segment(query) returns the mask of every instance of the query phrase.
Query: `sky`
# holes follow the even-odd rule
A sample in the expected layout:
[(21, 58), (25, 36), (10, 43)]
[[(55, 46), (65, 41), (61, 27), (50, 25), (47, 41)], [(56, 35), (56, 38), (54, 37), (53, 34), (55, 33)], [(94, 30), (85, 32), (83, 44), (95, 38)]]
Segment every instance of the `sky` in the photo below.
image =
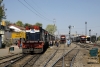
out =
[(73, 26), (71, 28), (71, 34), (76, 34), (77, 31), (77, 34), (85, 34), (86, 29), (85, 29), (86, 27), (85, 22), (87, 22), (87, 35), (89, 35), (89, 31), (91, 28), (91, 35), (95, 35), (97, 33), (98, 37), (100, 34), (100, 30), (99, 32), (100, 26), (100, 0), (4, 0), (3, 3), (5, 4), (5, 8), (7, 8), (6, 14), (7, 18), (8, 19), (4, 19), (10, 21), (14, 23), (18, 21), (19, 20), (23, 22), (23, 23), (36, 24), (34, 23), (39, 22), (43, 24), (43, 28), (45, 29), (48, 24), (54, 24), (54, 22), (57, 27), (57, 31), (56, 34), (67, 34), (69, 33), (69, 29), (68, 27), (69, 25)]

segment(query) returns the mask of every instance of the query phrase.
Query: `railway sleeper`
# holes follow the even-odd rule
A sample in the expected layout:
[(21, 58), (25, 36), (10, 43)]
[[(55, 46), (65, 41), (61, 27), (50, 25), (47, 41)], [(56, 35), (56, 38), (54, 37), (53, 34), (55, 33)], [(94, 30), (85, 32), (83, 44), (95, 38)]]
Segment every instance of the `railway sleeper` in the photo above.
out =
[(43, 49), (38, 49), (34, 48), (36, 49), (32, 48), (28, 48), (30, 49), (22, 49), (22, 53), (42, 53), (43, 51)]

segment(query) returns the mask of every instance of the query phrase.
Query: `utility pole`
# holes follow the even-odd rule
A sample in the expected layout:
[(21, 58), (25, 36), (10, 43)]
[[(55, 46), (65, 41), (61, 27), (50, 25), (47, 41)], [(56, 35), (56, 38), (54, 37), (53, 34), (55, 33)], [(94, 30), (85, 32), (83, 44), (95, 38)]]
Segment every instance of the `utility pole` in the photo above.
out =
[(90, 43), (91, 41), (91, 28), (89, 31), (90, 39)]
[(56, 32), (55, 34), (56, 30), (55, 32), (56, 28), (55, 30), (56, 27), (55, 22), (56, 24), (56, 20), (54, 18), (53, 20), (54, 25), (54, 29), (53, 33), (54, 31), (55, 41), (56, 39)]
[(77, 30), (76, 32), (76, 37), (77, 35)]
[(87, 22), (85, 22), (85, 34), (87, 37)]
[(97, 32), (96, 34), (96, 43), (97, 41)]

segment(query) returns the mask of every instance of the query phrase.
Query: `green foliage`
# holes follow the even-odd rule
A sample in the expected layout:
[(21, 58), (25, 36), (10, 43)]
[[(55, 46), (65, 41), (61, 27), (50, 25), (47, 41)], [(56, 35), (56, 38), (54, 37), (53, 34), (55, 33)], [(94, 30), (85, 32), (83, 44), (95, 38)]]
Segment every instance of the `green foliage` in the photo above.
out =
[(7, 27), (8, 26), (13, 23), (11, 23), (11, 22), (6, 20), (5, 22)]
[(18, 26), (23, 27), (23, 25), (22, 21), (17, 21), (15, 24)]
[(9, 47), (13, 44), (10, 42), (6, 44), (7, 46), (8, 47)]
[(0, 0), (0, 22), (1, 20), (6, 18), (5, 13), (4, 5), (2, 5), (3, 0)]
[(56, 32), (57, 28), (55, 25), (48, 24), (50, 25), (47, 25), (46, 29), (49, 33), (54, 34)]
[(10, 47), (12, 44), (13, 43), (9, 40), (5, 40), (4, 43), (7, 47)]
[(24, 26), (24, 27), (29, 26), (32, 24), (25, 23)]
[(96, 39), (99, 41), (100, 41), (100, 36)]
[(42, 23), (37, 22), (35, 25), (42, 27)]

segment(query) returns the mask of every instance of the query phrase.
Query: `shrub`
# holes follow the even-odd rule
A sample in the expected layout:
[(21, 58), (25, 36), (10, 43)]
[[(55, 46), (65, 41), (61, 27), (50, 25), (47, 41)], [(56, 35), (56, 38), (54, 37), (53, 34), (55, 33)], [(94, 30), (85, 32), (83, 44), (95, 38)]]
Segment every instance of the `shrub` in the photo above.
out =
[(6, 47), (9, 47), (13, 44), (10, 42), (9, 41), (6, 45), (8, 46)]
[(7, 47), (10, 47), (12, 44), (12, 42), (8, 40), (9, 41), (5, 40), (4, 43)]

